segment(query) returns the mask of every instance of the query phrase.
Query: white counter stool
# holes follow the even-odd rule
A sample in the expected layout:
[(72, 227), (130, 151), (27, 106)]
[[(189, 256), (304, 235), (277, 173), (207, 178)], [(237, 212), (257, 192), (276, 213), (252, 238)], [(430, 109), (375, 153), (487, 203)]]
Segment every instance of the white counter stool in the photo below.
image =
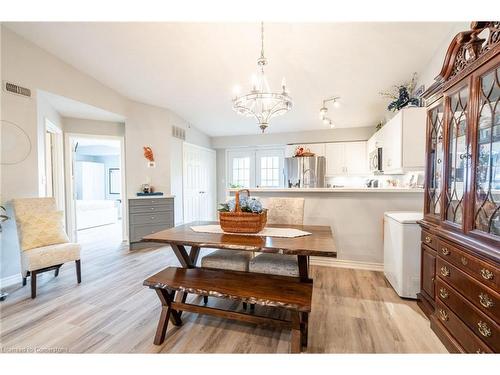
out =
[[(268, 215), (267, 224), (289, 224), (302, 225), (304, 216), (304, 198), (269, 198), (262, 202), (264, 206), (268, 209)], [(297, 257), (293, 255), (288, 255), (267, 253), (263, 253), (250, 260), (249, 265), (249, 271), (251, 272), (271, 274), (287, 276), (299, 276), (299, 271)]]

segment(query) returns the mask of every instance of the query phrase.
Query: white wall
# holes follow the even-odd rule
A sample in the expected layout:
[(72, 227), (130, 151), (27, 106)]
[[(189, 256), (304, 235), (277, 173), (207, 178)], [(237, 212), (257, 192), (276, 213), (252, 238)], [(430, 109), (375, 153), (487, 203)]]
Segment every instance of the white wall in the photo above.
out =
[[(39, 167), (43, 162), (44, 137), (39, 137), (42, 125), (39, 120), (46, 114), (53, 112), (44, 105), (37, 94), (40, 90), (77, 101), (120, 115), (125, 118), (127, 192), (132, 195), (137, 190), (147, 175), (151, 174), (152, 184), (166, 193), (170, 193), (170, 152), (171, 126), (175, 125), (186, 129), (186, 136), (189, 142), (210, 147), (210, 138), (189, 124), (170, 110), (134, 102), (123, 96), (16, 34), (1, 24), (1, 79), (32, 89), (33, 97), (29, 99), (1, 91), (1, 118), (16, 123), (29, 135), (33, 148), (26, 160), (14, 166), (1, 166), (1, 182), (2, 202), (9, 202), (12, 198), (35, 197), (39, 196)], [(14, 225), (12, 221), (5, 228), (2, 239), (0, 279), (19, 273), (19, 258)], [(155, 153), (157, 167), (153, 170), (147, 170), (142, 148), (143, 145), (150, 145)], [(65, 131), (74, 130), (78, 121), (70, 120)]]
[(170, 149), (171, 159), (170, 157), (171, 179), (171, 194), (175, 195), (174, 202), (174, 213), (175, 225), (183, 224), (183, 157), (182, 159), (183, 151), (183, 140), (176, 138), (172, 138)]
[(62, 121), (63, 131), (66, 133), (74, 133), (94, 135), (119, 136), (125, 136), (125, 124), (120, 122), (101, 121), (95, 120), (84, 119), (67, 117), (62, 117)]
[(212, 138), (212, 148), (220, 149), (243, 146), (279, 145), (298, 143), (332, 142), (339, 141), (367, 140), (375, 131), (375, 127), (359, 127), (355, 128), (341, 128), (283, 133), (270, 133), (250, 135), (240, 136), (224, 136)]

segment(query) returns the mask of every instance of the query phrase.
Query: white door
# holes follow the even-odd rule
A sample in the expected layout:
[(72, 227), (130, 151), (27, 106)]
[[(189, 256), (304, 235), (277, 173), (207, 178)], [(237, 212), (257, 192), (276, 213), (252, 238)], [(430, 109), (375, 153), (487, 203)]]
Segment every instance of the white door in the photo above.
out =
[(346, 142), (345, 145), (344, 156), (346, 173), (349, 175), (362, 175), (368, 173), (368, 166), (366, 154), (366, 142)]
[(326, 146), (326, 160), (327, 164), (326, 169), (326, 175), (331, 176), (340, 175), (344, 175), (346, 172), (345, 168), (344, 153), (345, 146), (344, 143), (327, 143)]
[(216, 160), (215, 151), (194, 145), (185, 143), (183, 149), (183, 194), (184, 222), (190, 222), (200, 220), (215, 220), (216, 203), (215, 200), (216, 191), (215, 184), (215, 170)]

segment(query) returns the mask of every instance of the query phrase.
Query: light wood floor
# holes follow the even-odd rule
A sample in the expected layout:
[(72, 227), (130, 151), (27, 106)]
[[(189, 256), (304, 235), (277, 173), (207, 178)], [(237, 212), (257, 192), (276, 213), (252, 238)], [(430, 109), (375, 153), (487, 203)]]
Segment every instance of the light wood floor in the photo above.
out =
[[(23, 288), (19, 285), (9, 290), (10, 294), (6, 301), (0, 303), (0, 346), (2, 350), (46, 348), (57, 351), (76, 353), (90, 352), (97, 353), (288, 353), (290, 331), (274, 330), (217, 318), (187, 313), (183, 314), (184, 325), (180, 328), (170, 325), (165, 343), (156, 347), (152, 342), (160, 311), (159, 302), (155, 292), (141, 285), (144, 279), (168, 265), (178, 264), (169, 248), (148, 249), (129, 252), (127, 247), (106, 236), (106, 226), (83, 237), (82, 270), (83, 283), (77, 286), (74, 264), (64, 264), (57, 279), (50, 273), (40, 278), (37, 298), (31, 301), (29, 286)], [(309, 344), (308, 353), (444, 353), (446, 350), (431, 330), (428, 321), (414, 302), (400, 299), (390, 287), (380, 272), (321, 267), (311, 267), (314, 280), (313, 311), (310, 316)], [(210, 305), (239, 307), (237, 304), (210, 298)], [(280, 315), (284, 314), (275, 310), (256, 307), (256, 313)]]

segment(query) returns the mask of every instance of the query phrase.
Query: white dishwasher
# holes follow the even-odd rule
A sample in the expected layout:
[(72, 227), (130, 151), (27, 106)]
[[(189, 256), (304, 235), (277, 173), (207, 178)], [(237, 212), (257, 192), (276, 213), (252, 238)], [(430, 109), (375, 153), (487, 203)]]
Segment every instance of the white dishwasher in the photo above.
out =
[(421, 230), (417, 222), (423, 218), (422, 212), (401, 212), (385, 212), (384, 217), (384, 273), (386, 278), (400, 297), (417, 299), (416, 295), (420, 290), (420, 236)]

